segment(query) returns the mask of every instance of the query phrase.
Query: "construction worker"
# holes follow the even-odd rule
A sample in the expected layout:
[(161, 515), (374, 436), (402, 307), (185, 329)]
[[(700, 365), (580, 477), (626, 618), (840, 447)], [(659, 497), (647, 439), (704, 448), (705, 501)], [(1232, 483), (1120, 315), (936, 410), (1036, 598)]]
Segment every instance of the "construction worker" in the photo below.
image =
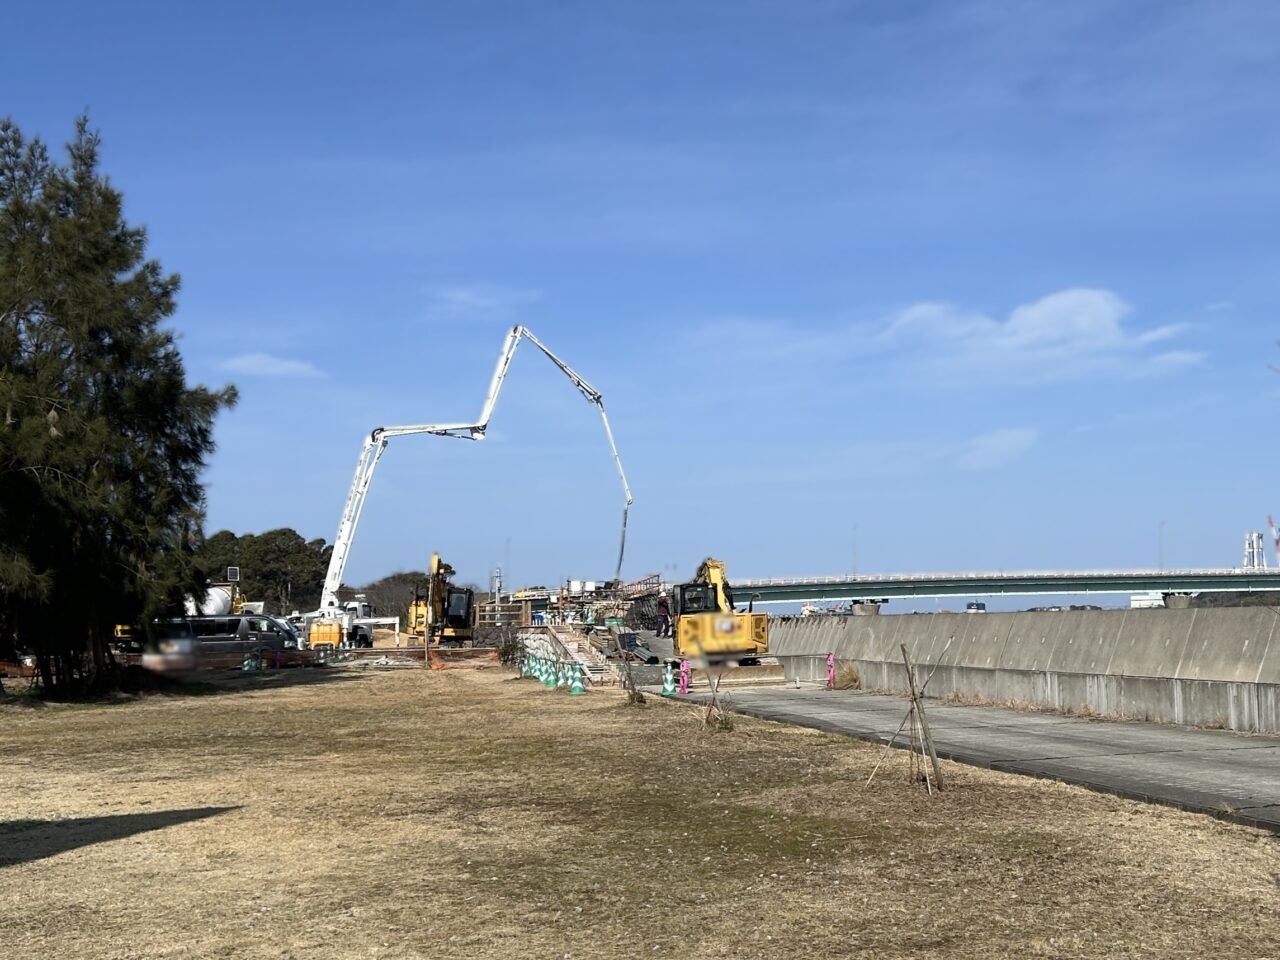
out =
[(657, 602), (657, 617), (658, 623), (656, 636), (660, 638), (672, 638), (672, 620), (670, 603), (665, 592), (661, 592)]

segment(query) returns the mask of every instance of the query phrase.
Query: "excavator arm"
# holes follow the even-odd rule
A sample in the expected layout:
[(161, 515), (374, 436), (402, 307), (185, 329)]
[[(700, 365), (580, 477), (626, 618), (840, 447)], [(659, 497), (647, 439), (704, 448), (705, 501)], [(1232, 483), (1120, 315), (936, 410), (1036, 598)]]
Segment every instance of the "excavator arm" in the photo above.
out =
[(732, 595), (728, 583), (725, 562), (709, 557), (704, 559), (699, 566), (694, 578), (695, 582), (706, 584), (714, 587), (717, 600), (717, 606), (720, 612), (729, 613), (733, 611)]
[(338, 595), (349, 553), (374, 473), (390, 438), (426, 434), (472, 440), (483, 440), (509, 368), (521, 339), (528, 339), (562, 371), (587, 400), (596, 406), (600, 414), (612, 457), (623, 488), (624, 502), (619, 551), (614, 579), (620, 579), (624, 554), (629, 511), (633, 498), (605, 410), (602, 394), (559, 358), (526, 327), (518, 325), (507, 332), (480, 415), (475, 423), (425, 424), (377, 428), (365, 439), (341, 517), (322, 591), (321, 613), (340, 611)]

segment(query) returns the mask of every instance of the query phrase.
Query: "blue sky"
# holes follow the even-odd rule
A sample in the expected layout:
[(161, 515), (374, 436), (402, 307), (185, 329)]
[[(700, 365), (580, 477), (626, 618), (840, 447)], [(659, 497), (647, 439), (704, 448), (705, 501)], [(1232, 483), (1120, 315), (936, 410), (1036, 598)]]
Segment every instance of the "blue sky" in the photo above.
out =
[[(104, 164), (163, 264), (185, 278), (175, 325), (193, 379), (240, 387), (241, 405), (220, 419), (208, 474), (209, 530), (285, 527), (332, 539), (363, 434), (376, 425), (466, 420), (477, 412), (506, 326), (523, 322), (603, 391), (636, 496), (625, 575), (687, 574), (706, 553), (723, 557), (738, 577), (842, 572), (857, 558), (863, 572), (1154, 566), (1161, 520), (1166, 566), (1237, 565), (1243, 534), (1280, 509), (1272, 426), (1280, 398), (1280, 324), (1280, 112), (1280, 6), (1265, 2), (683, 2), (220, 4), (197, 11), (170, 4), (23, 4), (8, 13), (0, 111), (56, 145), (86, 106), (105, 139)], [(476, 582), (507, 555), (519, 583), (610, 574), (621, 498), (594, 410), (527, 344), (514, 363), (488, 439), (480, 445), (417, 437), (393, 443), (379, 469), (347, 574), (352, 583), (422, 564), (434, 548)]]

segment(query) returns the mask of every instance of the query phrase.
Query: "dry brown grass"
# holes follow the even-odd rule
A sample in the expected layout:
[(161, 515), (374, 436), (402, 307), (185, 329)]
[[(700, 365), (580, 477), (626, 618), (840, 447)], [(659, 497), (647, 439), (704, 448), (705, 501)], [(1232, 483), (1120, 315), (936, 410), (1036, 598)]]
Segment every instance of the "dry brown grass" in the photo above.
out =
[[(741, 717), (731, 733), (704, 731), (693, 709), (661, 701), (627, 708), (616, 693), (571, 697), (498, 672), (323, 674), (327, 682), (264, 689), (272, 676), (239, 678), (241, 693), (88, 707), (0, 708), (0, 862), (0, 955), (6, 958), (621, 957), (1263, 957), (1280, 955), (1280, 841), (1258, 831), (1049, 783), (946, 764), (950, 792), (933, 800), (905, 781), (905, 757), (893, 756), (869, 790), (861, 786), (879, 752), (872, 745)], [(144, 832), (110, 831), (121, 820), (84, 819), (204, 808), (233, 809)], [(56, 827), (11, 821), (81, 820)]]
[(837, 664), (833, 680), (833, 688), (837, 690), (853, 690), (860, 689), (861, 685), (860, 672), (854, 664), (845, 662)]

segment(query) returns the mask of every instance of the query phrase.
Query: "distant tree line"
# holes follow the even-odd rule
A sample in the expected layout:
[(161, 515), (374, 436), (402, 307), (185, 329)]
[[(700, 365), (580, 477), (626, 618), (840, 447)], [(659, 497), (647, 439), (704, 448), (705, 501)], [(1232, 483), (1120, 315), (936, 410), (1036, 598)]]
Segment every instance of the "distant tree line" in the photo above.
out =
[(401, 618), (403, 628), (407, 623), (408, 609), (416, 594), (425, 592), (426, 571), (408, 571), (394, 573), (361, 587), (344, 587), (340, 593), (342, 600), (352, 599), (356, 594), (363, 594), (379, 616), (397, 616)]
[[(383, 577), (366, 585), (358, 587), (343, 586), (339, 592), (342, 600), (351, 599), (361, 593), (373, 607), (378, 616), (397, 616), (401, 618), (402, 629), (408, 624), (408, 607), (416, 596), (425, 596), (427, 576), (426, 571), (399, 571)], [(455, 578), (454, 585), (472, 588), (478, 603), (486, 597), (476, 584), (459, 582)]]
[(99, 170), (99, 138), (81, 118), (62, 162), (55, 162), (40, 139), (28, 138), (9, 120), (0, 120), (0, 659), (14, 656), (20, 646), (34, 652), (41, 684), (50, 693), (74, 694), (112, 686), (117, 676), (109, 648), (115, 624), (132, 624), (172, 611), (203, 582), (194, 554), (201, 537), (205, 498), (199, 474), (214, 445), (211, 431), (216, 414), (237, 399), (233, 387), (217, 391), (189, 385), (172, 333), (160, 326), (175, 310), (179, 279), (146, 256), (146, 233), (124, 221), (122, 196)]
[[(239, 567), (239, 589), (247, 601), (264, 601), (266, 613), (287, 615), (295, 611), (305, 613), (320, 608), (322, 586), (333, 548), (323, 539), (307, 540), (294, 529), (282, 528), (258, 534), (236, 534), (225, 529), (208, 537), (195, 551), (196, 563), (211, 583), (223, 581), (228, 567)], [(362, 594), (380, 616), (398, 616), (406, 624), (410, 602), (425, 591), (426, 571), (417, 570), (395, 572), (363, 586), (342, 585), (338, 595), (343, 602)]]
[(210, 582), (224, 581), (228, 567), (240, 567), (239, 589), (248, 601), (265, 601), (267, 612), (287, 615), (296, 609), (303, 612), (319, 609), (322, 585), (333, 548), (323, 539), (307, 540), (293, 529), (281, 528), (258, 534), (237, 534), (224, 530), (209, 536), (197, 550), (197, 562)]
[[(305, 613), (320, 608), (322, 586), (333, 548), (323, 539), (307, 540), (294, 529), (282, 528), (258, 534), (236, 534), (225, 529), (208, 537), (195, 551), (196, 563), (211, 583), (223, 581), (228, 567), (239, 567), (239, 589), (247, 601), (264, 601), (266, 613), (287, 615), (295, 611)], [(416, 596), (425, 591), (426, 571), (399, 571), (362, 586), (343, 585), (339, 590), (340, 600), (347, 601), (362, 593), (380, 616), (398, 616), (406, 624), (409, 605)]]

